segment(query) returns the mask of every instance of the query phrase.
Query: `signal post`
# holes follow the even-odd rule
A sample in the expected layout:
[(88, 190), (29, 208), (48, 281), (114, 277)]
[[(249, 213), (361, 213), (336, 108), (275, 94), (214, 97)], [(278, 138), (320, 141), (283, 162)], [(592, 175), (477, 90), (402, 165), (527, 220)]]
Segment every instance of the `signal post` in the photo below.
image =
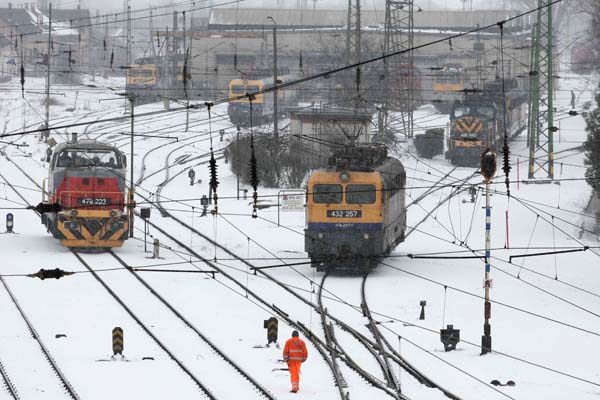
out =
[(491, 352), (492, 348), (491, 327), (490, 323), (491, 315), (490, 290), (491, 286), (490, 269), (490, 256), (491, 242), (490, 238), (491, 224), (490, 189), (490, 183), (494, 176), (496, 171), (496, 154), (488, 147), (481, 156), (481, 172), (484, 178), (486, 191), (486, 204), (485, 208), (486, 212), (485, 223), (485, 269), (484, 288), (485, 294), (484, 299), (484, 333), (481, 340), (481, 356)]

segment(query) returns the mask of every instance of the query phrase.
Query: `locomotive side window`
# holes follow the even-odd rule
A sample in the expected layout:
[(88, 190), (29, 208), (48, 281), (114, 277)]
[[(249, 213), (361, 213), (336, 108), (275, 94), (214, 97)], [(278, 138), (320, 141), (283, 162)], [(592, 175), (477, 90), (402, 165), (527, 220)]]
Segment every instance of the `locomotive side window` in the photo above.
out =
[(313, 202), (320, 204), (340, 204), (342, 201), (342, 186), (337, 184), (317, 184), (313, 186)]
[(350, 184), (346, 186), (346, 203), (351, 204), (371, 204), (375, 203), (376, 197), (376, 190), (375, 185)]

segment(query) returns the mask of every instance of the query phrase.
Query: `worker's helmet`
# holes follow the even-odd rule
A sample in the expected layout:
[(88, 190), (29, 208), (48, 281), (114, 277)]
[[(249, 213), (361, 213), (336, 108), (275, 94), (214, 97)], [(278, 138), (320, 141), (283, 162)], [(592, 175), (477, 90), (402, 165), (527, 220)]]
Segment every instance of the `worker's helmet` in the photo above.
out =
[(292, 333), (292, 337), (298, 337), (299, 335), (298, 331), (296, 330), (295, 329)]

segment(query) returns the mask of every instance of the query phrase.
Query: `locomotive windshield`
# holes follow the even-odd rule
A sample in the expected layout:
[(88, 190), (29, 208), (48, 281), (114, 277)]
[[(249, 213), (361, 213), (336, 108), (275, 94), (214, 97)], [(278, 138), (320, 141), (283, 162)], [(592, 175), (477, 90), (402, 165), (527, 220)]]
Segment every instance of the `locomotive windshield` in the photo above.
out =
[(316, 184), (313, 188), (313, 202), (320, 204), (340, 204), (342, 201), (342, 186), (337, 184)]
[(56, 164), (57, 167), (94, 167), (122, 168), (122, 160), (115, 150), (107, 149), (64, 149), (58, 156)]
[(351, 204), (371, 204), (375, 203), (376, 197), (376, 189), (374, 185), (358, 184), (350, 184), (346, 186), (346, 203)]
[(482, 115), (488, 118), (493, 118), (494, 116), (494, 108), (490, 107), (480, 106), (481, 107), (477, 107), (477, 113)]
[(457, 118), (461, 117), (470, 113), (470, 107), (468, 106), (458, 106), (454, 111), (454, 116)]
[(246, 93), (246, 90), (244, 85), (232, 85), (231, 88), (231, 93), (235, 95), (242, 95)]

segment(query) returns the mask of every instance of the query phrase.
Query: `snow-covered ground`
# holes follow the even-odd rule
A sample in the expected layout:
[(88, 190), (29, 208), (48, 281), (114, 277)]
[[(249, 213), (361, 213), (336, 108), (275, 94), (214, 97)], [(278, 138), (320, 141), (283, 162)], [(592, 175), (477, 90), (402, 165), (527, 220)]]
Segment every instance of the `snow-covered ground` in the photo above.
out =
[[(590, 233), (592, 221), (584, 212), (591, 192), (584, 180), (583, 155), (577, 148), (585, 139), (583, 118), (567, 116), (570, 90), (579, 92), (578, 107), (593, 97), (588, 80), (569, 75), (558, 93), (558, 116), (561, 121), (560, 139), (556, 140), (556, 184), (511, 184), (511, 198), (507, 197), (502, 175), (492, 184), (492, 333), (494, 353), (480, 357), (480, 342), (483, 331), (483, 262), (479, 259), (410, 259), (406, 254), (481, 255), (484, 247), (484, 200), (479, 191), (474, 204), (466, 191), (443, 204), (396, 249), (367, 280), (367, 299), (383, 333), (415, 367), (463, 399), (596, 399), (600, 394), (600, 335), (599, 246), (596, 236)], [(73, 255), (48, 234), (33, 212), (21, 209), (25, 202), (0, 178), (0, 232), (5, 230), (4, 213), (14, 212), (16, 234), (0, 236), (0, 270), (72, 386), (85, 399), (128, 398), (197, 398), (201, 393), (195, 385), (88, 272), (45, 282), (21, 276), (45, 268), (86, 271)], [(251, 218), (251, 199), (237, 200), (235, 177), (223, 160), (219, 160), (219, 216), (200, 217), (200, 197), (208, 192), (208, 170), (205, 158), (184, 162), (211, 150), (207, 111), (190, 111), (190, 129), (185, 133), (185, 111), (137, 117), (135, 131), (149, 136), (136, 138), (134, 163), (139, 206), (147, 206), (167, 176), (174, 177), (159, 192), (163, 206), (185, 222), (256, 265), (304, 262), (303, 212), (281, 212), (279, 227), (276, 207), (260, 210), (258, 219)], [(200, 330), (277, 398), (339, 399), (328, 366), (309, 342), (309, 361), (303, 365), (300, 395), (289, 394), (289, 379), (278, 348), (256, 348), (267, 341), (263, 323), (273, 313), (226, 277), (191, 273), (141, 273), (144, 278)], [(254, 398), (247, 385), (236, 384), (238, 378), (212, 361), (214, 357), (124, 269), (107, 271), (113, 266), (103, 254), (89, 254), (84, 257), (131, 306), (168, 346), (172, 346), (191, 370), (221, 398)], [(322, 336), (319, 315), (297, 297), (316, 302), (316, 288), (322, 276), (307, 265), (270, 269), (267, 273), (288, 285), (286, 289), (250, 271), (248, 267), (153, 209), (150, 221), (168, 231), (205, 258), (213, 260), (239, 282)], [(0, 359), (23, 398), (62, 398), (59, 383), (43, 361), (7, 296), (0, 287), (1, 320)], [(124, 100), (105, 101), (122, 82), (96, 79), (97, 88), (61, 88), (61, 105), (51, 106), (52, 126), (123, 116)], [(40, 185), (48, 172), (43, 160), (46, 149), (33, 134), (3, 138), (30, 147), (3, 146), (0, 171), (32, 205), (41, 200), (41, 190), (4, 156), (10, 157)], [(165, 264), (160, 268), (211, 270), (151, 227), (150, 234), (162, 241), (161, 260), (152, 260), (144, 253), (143, 226), (138, 219), (135, 237), (114, 251), (130, 265), (137, 267)], [(325, 305), (331, 313), (369, 336), (360, 308), (360, 277), (331, 276), (325, 284)], [(0, 93), (3, 132), (18, 132), (25, 127), (37, 128), (43, 121), (42, 95), (27, 92), (23, 101), (15, 81)], [(454, 168), (442, 157), (419, 160), (407, 142), (395, 150), (408, 170), (407, 194), (409, 203)], [(112, 142), (129, 154), (129, 120), (61, 129), (52, 136), (63, 142), (73, 130), (81, 136)], [(219, 150), (236, 133), (226, 117), (226, 104), (213, 108), (211, 124), (214, 149)], [(355, 360), (380, 380), (384, 378), (373, 358), (349, 335), (337, 329), (338, 340)], [(449, 185), (408, 208), (408, 226), (414, 226), (455, 189)], [(388, 398), (341, 363), (351, 399)], [(445, 399), (439, 391), (421, 385), (403, 371), (396, 370), (404, 394), (413, 399)], [(511, 143), (512, 181), (526, 178), (528, 152), (523, 134)], [(461, 330), (461, 342), (455, 352), (444, 353), (438, 330), (449, 323)], [(445, 125), (448, 118), (424, 106), (414, 115), (418, 129)], [(110, 361), (112, 328), (124, 328), (126, 361)], [(524, 258), (508, 257), (589, 246), (588, 251)], [(473, 174), (472, 168), (458, 168), (441, 183), (446, 184)], [(190, 186), (186, 168), (192, 166), (203, 183)], [(162, 110), (162, 103), (136, 107), (136, 114)], [(279, 343), (283, 343), (293, 329), (280, 320)], [(493, 379), (515, 381), (515, 387), (490, 387)], [(259, 188), (259, 194), (275, 201), (278, 189)], [(426, 320), (419, 320), (420, 300), (427, 300)], [(226, 129), (225, 142), (219, 142), (218, 129)], [(43, 87), (43, 81), (30, 80), (31, 87)], [(480, 175), (469, 182), (481, 186)], [(75, 90), (80, 90), (75, 107)]]

